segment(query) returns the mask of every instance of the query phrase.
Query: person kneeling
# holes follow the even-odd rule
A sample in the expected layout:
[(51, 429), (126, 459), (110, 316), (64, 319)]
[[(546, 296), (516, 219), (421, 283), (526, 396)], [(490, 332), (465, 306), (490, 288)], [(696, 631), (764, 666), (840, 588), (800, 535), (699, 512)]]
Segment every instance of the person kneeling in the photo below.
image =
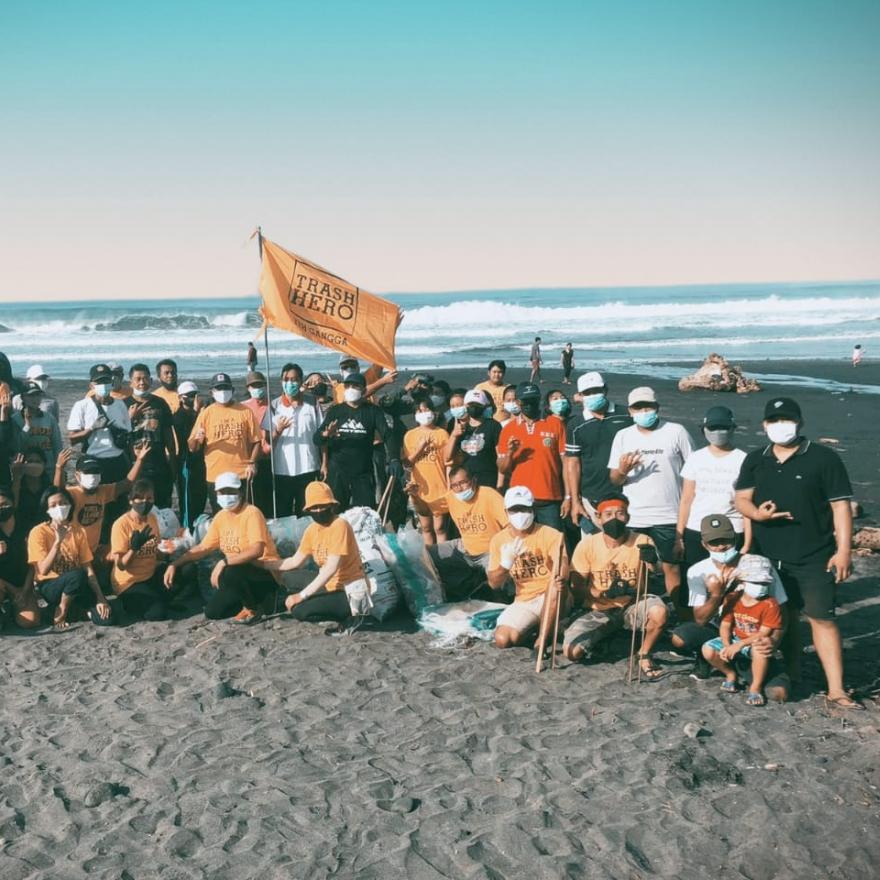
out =
[(32, 566), (27, 563), (27, 541), (28, 531), (16, 513), (14, 495), (12, 488), (0, 486), (0, 628), (3, 624), (3, 608), (8, 599), (11, 605), (12, 618), (19, 627), (29, 629), (40, 626), (40, 611), (33, 585), (34, 574)]
[(645, 594), (636, 603), (636, 591), (639, 584), (646, 590), (648, 572), (659, 574), (658, 555), (652, 539), (646, 535), (628, 530), (628, 502), (625, 496), (613, 492), (598, 502), (596, 509), (602, 532), (583, 537), (575, 549), (572, 559), (572, 578), (574, 590), (584, 596), (584, 603), (590, 610), (567, 626), (564, 641), (564, 651), (567, 658), (574, 661), (588, 659), (597, 644), (622, 628), (632, 631), (644, 629), (644, 638), (639, 651), (638, 658), (642, 673), (648, 681), (658, 680), (664, 673), (654, 664), (651, 653), (666, 624), (668, 615), (666, 605), (658, 596)]
[(739, 689), (738, 676), (734, 662), (739, 657), (751, 660), (751, 681), (746, 701), (749, 706), (763, 706), (765, 702), (763, 688), (771, 659), (766, 652), (751, 649), (754, 644), (769, 639), (776, 644), (782, 632), (783, 622), (779, 603), (769, 595), (770, 583), (745, 581), (742, 585), (742, 591), (734, 591), (727, 600), (722, 613), (718, 638), (707, 641), (703, 646), (703, 656), (715, 668), (724, 673), (725, 679), (721, 686), (721, 691), (730, 695)]
[(159, 621), (168, 619), (168, 599), (158, 561), (159, 525), (156, 516), (152, 511), (154, 503), (154, 486), (150, 480), (140, 479), (133, 484), (130, 495), (130, 510), (115, 521), (111, 531), (111, 555), (113, 562), (111, 581), (114, 591), (127, 615), (136, 620)]
[(366, 589), (364, 570), (354, 533), (350, 524), (338, 515), (339, 505), (328, 483), (315, 481), (306, 486), (304, 512), (312, 517), (313, 523), (306, 529), (299, 547), (294, 556), (282, 561), (274, 560), (265, 564), (266, 568), (280, 572), (298, 569), (311, 557), (319, 567), (317, 575), (300, 592), (287, 595), (285, 606), (295, 619), (303, 621), (308, 619), (344, 621), (352, 616), (347, 591), (362, 592)]
[(258, 508), (247, 503), (242, 490), (241, 478), (234, 472), (223, 472), (215, 480), (216, 499), (220, 509), (214, 517), (201, 543), (188, 551), (167, 567), (164, 578), (165, 587), (171, 589), (177, 569), (188, 562), (200, 560), (219, 549), (223, 557), (212, 570), (210, 582), (214, 592), (205, 603), (204, 612), (208, 619), (222, 619), (233, 617), (235, 623), (250, 624), (261, 618), (260, 605), (277, 590), (276, 579), (260, 564), (277, 559), (278, 555), (264, 518)]
[(522, 485), (509, 488), (504, 497), (504, 504), (510, 523), (495, 535), (490, 542), (488, 582), (492, 589), (501, 589), (511, 579), (515, 588), (515, 600), (499, 616), (495, 632), (495, 644), (499, 649), (522, 645), (527, 635), (539, 626), (543, 605), (550, 587), (561, 588), (568, 576), (568, 561), (563, 547), (560, 570), (556, 570), (563, 534), (552, 527), (535, 523), (534, 498), (531, 491)]

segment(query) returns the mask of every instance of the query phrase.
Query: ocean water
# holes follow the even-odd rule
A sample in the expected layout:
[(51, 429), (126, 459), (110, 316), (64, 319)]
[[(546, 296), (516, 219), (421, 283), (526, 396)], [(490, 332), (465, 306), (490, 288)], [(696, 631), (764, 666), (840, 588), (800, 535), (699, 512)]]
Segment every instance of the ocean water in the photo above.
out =
[[(847, 359), (855, 342), (861, 342), (869, 357), (880, 341), (880, 282), (795, 285), (737, 285), (636, 288), (537, 289), (389, 295), (406, 313), (396, 341), (399, 368), (484, 367), (492, 357), (504, 358), (510, 366), (525, 366), (533, 336), (541, 335), (545, 364), (557, 366), (562, 345), (572, 341), (578, 371), (593, 368), (681, 375), (663, 364), (676, 361), (698, 361), (714, 350), (731, 359)], [(208, 301), (201, 299), (0, 304), (0, 349), (8, 355), (18, 376), (37, 361), (54, 377), (85, 378), (91, 363), (116, 360), (126, 367), (139, 360), (152, 365), (167, 355), (178, 361), (181, 377), (203, 377), (222, 369), (241, 376), (247, 343), (259, 326), (257, 297)], [(269, 333), (272, 372), (287, 360), (297, 360), (306, 370), (335, 368), (337, 354), (274, 328)], [(260, 364), (265, 367), (263, 343), (259, 342)]]

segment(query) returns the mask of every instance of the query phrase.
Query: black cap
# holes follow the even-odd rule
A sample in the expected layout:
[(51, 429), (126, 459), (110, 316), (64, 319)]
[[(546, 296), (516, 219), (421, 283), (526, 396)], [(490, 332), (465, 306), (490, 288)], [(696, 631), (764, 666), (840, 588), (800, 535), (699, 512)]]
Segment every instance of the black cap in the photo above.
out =
[(101, 464), (99, 460), (93, 456), (81, 455), (76, 460), (75, 469), (81, 473), (92, 474), (101, 474)]
[(422, 385), (431, 386), (434, 382), (434, 378), (432, 374), (420, 372), (415, 374), (413, 378), (418, 384)]
[(778, 419), (801, 421), (802, 415), (800, 407), (796, 401), (787, 397), (772, 398), (765, 406), (764, 416), (764, 420), (767, 421)]
[(718, 514), (713, 514), (702, 517), (700, 528), (701, 540), (706, 543), (711, 543), (717, 541), (735, 541), (736, 535), (735, 529), (728, 517)]
[(735, 427), (735, 421), (733, 413), (729, 408), (722, 406), (712, 406), (706, 413), (703, 420), (703, 427), (710, 429), (726, 429)]
[(519, 400), (530, 398), (535, 398), (540, 399), (541, 395), (541, 390), (537, 385), (529, 382), (524, 382), (517, 385), (516, 398)]
[(111, 367), (104, 363), (100, 363), (90, 367), (89, 376), (91, 382), (111, 382), (113, 378)]
[(359, 372), (354, 372), (343, 378), (343, 385), (358, 385), (366, 389), (366, 380), (363, 374)]
[(29, 381), (24, 384), (21, 393), (22, 396), (32, 394), (38, 394), (42, 395), (44, 392), (40, 385), (35, 382)]
[(228, 386), (231, 388), (233, 383), (229, 375), (221, 372), (212, 376), (211, 383), (211, 388), (218, 388), (224, 386)]

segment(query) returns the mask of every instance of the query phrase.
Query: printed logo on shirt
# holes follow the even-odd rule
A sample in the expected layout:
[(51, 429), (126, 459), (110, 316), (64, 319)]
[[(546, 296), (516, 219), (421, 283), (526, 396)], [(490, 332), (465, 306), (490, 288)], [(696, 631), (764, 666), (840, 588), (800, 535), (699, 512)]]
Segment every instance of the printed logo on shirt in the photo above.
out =
[(104, 504), (97, 502), (88, 502), (87, 500), (77, 514), (77, 520), (81, 526), (88, 527), (98, 522), (103, 518), (104, 512)]
[(360, 434), (366, 434), (367, 431), (364, 425), (359, 421), (355, 419), (347, 419), (339, 428), (339, 433)]
[(211, 435), (211, 440), (216, 441), (239, 441), (243, 439), (245, 435), (245, 425), (242, 419), (231, 419), (219, 422), (215, 422), (212, 426)]
[(488, 525), (483, 514), (478, 512), (471, 513), (465, 512), (457, 523), (459, 530), (464, 534), (477, 534), (487, 531)]
[(592, 572), (593, 584), (596, 589), (603, 592), (611, 588), (615, 583), (620, 584), (621, 580), (628, 586), (634, 588), (636, 584), (637, 570), (629, 566), (616, 563), (611, 563), (607, 568), (602, 570)]
[(474, 433), (463, 440), (460, 445), (463, 452), (470, 456), (477, 456), (485, 447), (485, 435)]
[(513, 580), (529, 580), (540, 577), (545, 577), (549, 576), (550, 570), (550, 565), (548, 560), (544, 556), (542, 552), (526, 550), (516, 558), (512, 572)]

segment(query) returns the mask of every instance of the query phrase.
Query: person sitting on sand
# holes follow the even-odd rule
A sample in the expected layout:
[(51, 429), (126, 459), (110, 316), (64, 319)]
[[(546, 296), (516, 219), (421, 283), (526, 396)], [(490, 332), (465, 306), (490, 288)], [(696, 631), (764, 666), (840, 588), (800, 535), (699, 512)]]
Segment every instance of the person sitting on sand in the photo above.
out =
[(260, 563), (279, 558), (263, 515), (256, 506), (247, 503), (241, 478), (236, 471), (228, 471), (218, 475), (215, 481), (216, 497), (220, 510), (213, 518), (201, 543), (186, 552), (166, 568), (164, 579), (165, 586), (171, 589), (177, 570), (187, 563), (201, 559), (218, 550), (223, 554), (211, 572), (210, 583), (214, 591), (205, 603), (204, 612), (208, 619), (223, 619), (232, 617), (235, 623), (250, 624), (261, 618), (260, 605), (277, 590), (276, 580)]
[(28, 564), (27, 551), (27, 541), (28, 531), (20, 522), (16, 515), (14, 496), (12, 488), (0, 486), (0, 612), (8, 599), (10, 603), (14, 621), (21, 628), (34, 628), (40, 624), (40, 614), (37, 599), (33, 587), (33, 568)]
[(556, 570), (563, 536), (558, 530), (535, 522), (535, 498), (526, 486), (513, 486), (504, 495), (504, 505), (510, 523), (492, 538), (489, 545), (489, 559), (488, 582), (490, 587), (498, 590), (512, 580), (515, 590), (515, 601), (504, 610), (498, 618), (495, 634), (495, 645), (501, 649), (525, 644), (527, 636), (537, 630), (547, 592), (551, 587), (561, 589), (568, 577), (568, 559), (563, 545), (560, 567)]
[(769, 595), (772, 576), (770, 562), (760, 557), (756, 557), (767, 564), (750, 572), (747, 579), (739, 582), (740, 587), (727, 596), (721, 616), (719, 636), (706, 642), (702, 648), (704, 659), (726, 676), (721, 688), (723, 693), (732, 694), (739, 690), (738, 676), (734, 662), (737, 658), (750, 659), (751, 678), (746, 703), (751, 706), (763, 706), (765, 702), (763, 688), (771, 659), (763, 652), (752, 651), (752, 642), (768, 639), (776, 643), (782, 635), (783, 621), (779, 603)]
[(657, 681), (663, 674), (653, 661), (652, 651), (667, 622), (668, 612), (664, 601), (656, 595), (647, 595), (636, 604), (636, 592), (641, 577), (641, 588), (645, 589), (649, 574), (659, 574), (658, 557), (655, 545), (650, 537), (629, 529), (629, 502), (623, 494), (609, 493), (597, 502), (596, 511), (602, 531), (582, 537), (572, 556), (572, 585), (576, 596), (580, 596), (589, 610), (566, 628), (564, 640), (564, 654), (572, 661), (588, 660), (597, 644), (622, 628), (631, 631), (644, 629), (644, 638), (637, 658), (646, 681)]
[(65, 489), (53, 485), (44, 492), (41, 505), (47, 521), (34, 526), (28, 537), (28, 562), (34, 566), (34, 575), (39, 593), (49, 606), (55, 627), (61, 629), (67, 628), (75, 613), (85, 613), (96, 626), (113, 624), (112, 610), (101, 589), (92, 564), (92, 555), (85, 529), (73, 521), (74, 502), (71, 494)]
[(354, 588), (366, 589), (364, 570), (354, 532), (350, 524), (337, 514), (340, 506), (329, 485), (325, 482), (315, 481), (306, 486), (305, 511), (314, 521), (306, 530), (294, 556), (281, 561), (276, 559), (263, 563), (263, 567), (273, 571), (281, 572), (299, 569), (311, 558), (320, 570), (303, 589), (287, 596), (285, 606), (297, 620), (345, 620), (352, 615), (347, 590)]

